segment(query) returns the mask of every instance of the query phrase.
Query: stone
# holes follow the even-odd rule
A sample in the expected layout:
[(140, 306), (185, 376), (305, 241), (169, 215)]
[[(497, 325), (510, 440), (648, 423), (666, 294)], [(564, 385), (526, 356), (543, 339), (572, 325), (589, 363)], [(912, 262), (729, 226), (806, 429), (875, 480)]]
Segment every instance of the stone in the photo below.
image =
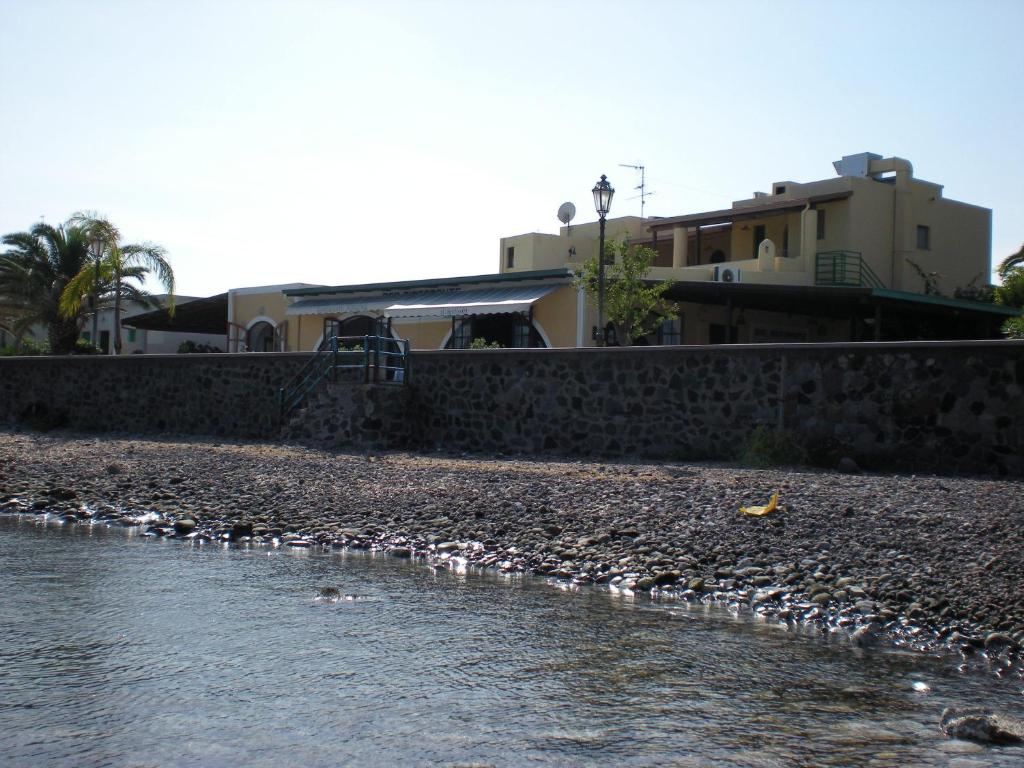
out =
[(986, 650), (996, 650), (1006, 648), (1013, 650), (1019, 645), (1009, 634), (1002, 632), (993, 632), (986, 635), (984, 642), (984, 646)]
[(436, 545), (436, 550), (438, 553), (442, 553), (454, 551), (460, 549), (460, 545), (455, 542), (444, 542)]
[(390, 552), (393, 556), (401, 558), (409, 558), (412, 556), (412, 552), (411, 548), (403, 546), (399, 546), (391, 549)]
[(868, 625), (864, 625), (856, 629), (850, 636), (851, 643), (858, 647), (869, 647), (875, 644), (878, 638), (877, 633), (874, 628)]
[(950, 738), (966, 740), (989, 744), (1024, 744), (1024, 720), (1014, 717), (995, 713), (991, 709), (971, 707), (961, 708), (950, 707), (943, 710), (941, 717), (941, 727), (944, 734)]
[(183, 536), (187, 535), (195, 531), (197, 525), (194, 520), (188, 518), (184, 518), (175, 521), (173, 526), (176, 534)]
[(836, 466), (837, 471), (846, 474), (860, 474), (861, 470), (858, 464), (851, 458), (847, 456), (843, 456), (839, 461)]
[(655, 586), (663, 586), (673, 584), (678, 580), (681, 575), (679, 571), (673, 570), (665, 571), (659, 573), (654, 576), (654, 582)]

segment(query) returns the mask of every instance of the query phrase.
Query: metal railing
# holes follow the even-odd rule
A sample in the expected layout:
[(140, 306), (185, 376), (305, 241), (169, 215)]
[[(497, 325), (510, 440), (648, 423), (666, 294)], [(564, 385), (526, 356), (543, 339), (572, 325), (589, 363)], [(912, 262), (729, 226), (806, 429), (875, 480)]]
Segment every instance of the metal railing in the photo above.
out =
[(364, 383), (403, 385), (409, 381), (409, 340), (378, 336), (332, 336), (325, 340), (298, 372), (279, 391), (281, 418), (285, 418), (302, 405), (309, 396), (326, 377), (336, 382), (341, 372), (362, 370), (362, 376), (358, 377)]
[(825, 286), (847, 286), (885, 288), (883, 283), (864, 260), (861, 252), (846, 250), (833, 250), (817, 252), (815, 267), (815, 284)]

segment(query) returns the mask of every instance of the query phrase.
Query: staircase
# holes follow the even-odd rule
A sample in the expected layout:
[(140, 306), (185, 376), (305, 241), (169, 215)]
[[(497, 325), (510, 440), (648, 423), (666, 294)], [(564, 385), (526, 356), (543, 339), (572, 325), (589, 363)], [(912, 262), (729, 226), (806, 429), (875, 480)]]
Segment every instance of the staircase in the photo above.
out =
[(343, 337), (328, 338), (291, 380), (279, 391), (281, 438), (328, 447), (350, 445), (380, 447), (398, 447), (406, 444), (409, 438), (406, 414), (409, 392), (405, 385), (409, 382), (409, 342), (381, 336)]

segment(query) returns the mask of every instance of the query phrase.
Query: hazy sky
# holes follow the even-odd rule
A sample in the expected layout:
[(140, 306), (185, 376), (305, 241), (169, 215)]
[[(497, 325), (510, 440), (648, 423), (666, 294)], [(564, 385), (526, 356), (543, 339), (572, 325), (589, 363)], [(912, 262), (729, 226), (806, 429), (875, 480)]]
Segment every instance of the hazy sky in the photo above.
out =
[(779, 180), (808, 181), (833, 176), (831, 161), (862, 150), (911, 159), (918, 177), (944, 184), (946, 196), (993, 208), (995, 262), (1024, 243), (1024, 0), (944, 2), (499, 2), (299, 1), (0, 0), (0, 234), (25, 229), (41, 218), (57, 224), (77, 210), (95, 210), (115, 220), (129, 240), (152, 240), (168, 248), (182, 294), (207, 295), (235, 287), (299, 281), (336, 284), (496, 272), (500, 237), (530, 231), (557, 232), (559, 203), (574, 201), (580, 222), (594, 219), (590, 188), (604, 172), (618, 189), (611, 215), (639, 214), (635, 173), (618, 165), (644, 163), (651, 191), (647, 214), (668, 216), (719, 208)]

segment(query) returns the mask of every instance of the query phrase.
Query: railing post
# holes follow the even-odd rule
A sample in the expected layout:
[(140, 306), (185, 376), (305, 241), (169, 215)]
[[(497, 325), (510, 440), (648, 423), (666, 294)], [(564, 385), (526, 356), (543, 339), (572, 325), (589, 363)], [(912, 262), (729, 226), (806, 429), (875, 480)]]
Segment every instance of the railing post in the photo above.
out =
[(363, 363), (364, 367), (364, 383), (369, 383), (369, 372), (370, 360), (369, 355), (370, 351), (369, 346), (369, 336), (364, 336), (364, 359)]
[(337, 382), (338, 360), (338, 337), (334, 334), (331, 338), (331, 356), (332, 378), (332, 382)]
[(373, 379), (375, 383), (380, 383), (380, 365), (381, 337), (378, 335), (374, 337), (374, 374)]

